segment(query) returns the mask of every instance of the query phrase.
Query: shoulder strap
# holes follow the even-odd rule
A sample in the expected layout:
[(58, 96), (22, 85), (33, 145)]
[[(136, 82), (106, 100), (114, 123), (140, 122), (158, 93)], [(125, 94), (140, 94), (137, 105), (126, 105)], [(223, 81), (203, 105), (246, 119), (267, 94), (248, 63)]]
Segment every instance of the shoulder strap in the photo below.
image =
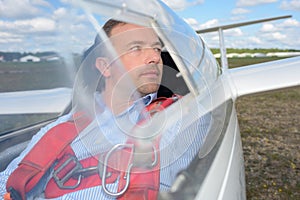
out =
[[(160, 157), (159, 148), (160, 136), (151, 142), (150, 149), (146, 150), (148, 153), (144, 154), (145, 158), (149, 152), (153, 152), (154, 157), (150, 158), (151, 163), (153, 159), (158, 161), (151, 166), (143, 167), (139, 167), (139, 163), (136, 167), (133, 161), (133, 166), (130, 175), (130, 183), (128, 188), (126, 192), (117, 199), (120, 200), (145, 199), (157, 199), (160, 186)], [(182, 97), (179, 95), (174, 95), (168, 98), (162, 97), (158, 98), (145, 108), (152, 117), (156, 113), (163, 110)], [(122, 177), (126, 176), (123, 170), (123, 174), (119, 180), (120, 181), (118, 191), (125, 187), (127, 181)], [(134, 142), (134, 147), (136, 151), (140, 151), (139, 145), (145, 146), (141, 148), (142, 149), (147, 149), (144, 143), (138, 144)], [(149, 159), (143, 158), (143, 162), (149, 162)], [(139, 155), (141, 156), (143, 153)]]
[[(47, 132), (23, 159), (15, 171), (10, 176), (7, 182), (6, 189), (14, 200), (26, 198), (26, 193), (33, 189), (40, 180), (45, 174), (55, 161), (60, 160), (65, 154), (69, 152), (74, 155), (74, 153), (70, 146), (70, 144), (78, 134), (78, 130), (74, 122), (65, 122), (54, 127)], [(138, 197), (147, 197), (151, 199), (157, 196), (159, 189), (159, 167), (159, 152), (157, 156), (158, 163), (150, 170), (141, 172), (141, 168), (138, 168), (134, 171), (139, 173), (132, 174), (131, 182), (133, 183), (126, 192), (120, 199), (132, 199), (133, 196)], [(147, 111), (152, 115), (164, 109), (182, 97), (175, 94), (173, 97), (167, 98), (159, 98), (146, 107)], [(159, 150), (159, 139), (153, 143), (155, 149)], [(124, 187), (125, 182), (121, 181), (119, 185), (119, 190)], [(81, 129), (88, 124), (84, 122), (80, 128)], [(90, 184), (81, 187), (83, 189)], [(88, 162), (92, 162), (89, 159)]]
[(163, 110), (175, 102), (182, 97), (182, 96), (175, 94), (171, 97), (167, 97), (169, 98), (164, 97), (160, 97), (155, 100), (150, 104), (146, 107), (146, 109), (151, 115), (151, 116), (156, 113)]
[(69, 145), (74, 139), (78, 134), (74, 123), (70, 122), (66, 122), (56, 126), (51, 129), (44, 135), (27, 155), (23, 159), (20, 163), (16, 170), (11, 174), (7, 182), (6, 187), (7, 191), (13, 191), (17, 192), (22, 199), (25, 199), (26, 193), (30, 191), (39, 181), (42, 177), (47, 171), (54, 162), (60, 156), (61, 152), (64, 152)]

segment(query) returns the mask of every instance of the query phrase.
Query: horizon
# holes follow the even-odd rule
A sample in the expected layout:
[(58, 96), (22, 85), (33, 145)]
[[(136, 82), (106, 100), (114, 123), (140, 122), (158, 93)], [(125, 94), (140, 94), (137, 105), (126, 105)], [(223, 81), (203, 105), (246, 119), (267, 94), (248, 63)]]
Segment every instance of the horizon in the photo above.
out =
[[(270, 48), (225, 48), (227, 49), (227, 53), (229, 53), (228, 51), (236, 50), (241, 51), (248, 51), (246, 50), (253, 51), (265, 51), (276, 52), (277, 50), (281, 52), (300, 52), (300, 49), (288, 49)], [(25, 55), (34, 54), (42, 54), (46, 53), (57, 54), (59, 53), (55, 51), (47, 51), (49, 50), (42, 51), (28, 51), (24, 52), (16, 51), (4, 51), (0, 50), (0, 57), (2, 53), (3, 54), (8, 53), (8, 54), (13, 53)], [(219, 51), (220, 49), (216, 47), (214, 47), (209, 49), (212, 51)], [(79, 54), (76, 52), (72, 54)]]

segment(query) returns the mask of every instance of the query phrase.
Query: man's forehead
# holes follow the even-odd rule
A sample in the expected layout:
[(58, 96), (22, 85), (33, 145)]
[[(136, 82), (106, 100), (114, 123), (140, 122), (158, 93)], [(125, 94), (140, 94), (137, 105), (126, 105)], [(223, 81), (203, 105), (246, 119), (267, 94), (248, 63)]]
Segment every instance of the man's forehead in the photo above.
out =
[(148, 42), (155, 43), (159, 41), (158, 37), (152, 28), (149, 28), (132, 24), (119, 24), (112, 29), (110, 37), (112, 40), (124, 43), (129, 43), (129, 42), (137, 40), (138, 41), (143, 41)]
[(125, 23), (121, 23), (119, 24), (118, 24), (112, 28), (111, 32), (111, 36), (130, 31), (140, 31), (144, 29), (148, 29), (145, 27), (133, 24)]

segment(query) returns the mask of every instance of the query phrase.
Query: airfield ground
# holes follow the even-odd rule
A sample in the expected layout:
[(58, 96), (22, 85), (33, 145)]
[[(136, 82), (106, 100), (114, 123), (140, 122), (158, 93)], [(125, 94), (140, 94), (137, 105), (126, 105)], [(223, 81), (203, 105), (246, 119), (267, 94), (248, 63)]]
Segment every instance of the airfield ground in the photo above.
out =
[[(247, 199), (253, 200), (268, 199), (276, 200), (295, 199), (300, 199), (300, 107), (300, 87), (281, 90), (255, 95), (243, 97), (237, 100), (236, 105), (242, 138), (245, 163)], [(232, 66), (244, 65), (248, 60), (229, 59), (229, 63)], [(261, 62), (258, 60), (253, 60), (250, 62)]]
[(300, 108), (300, 87), (252, 96), (242, 98), (238, 100), (236, 106), (237, 108), (244, 153), (246, 177), (247, 199), (300, 199)]
[[(300, 99), (300, 87), (255, 95), (239, 98), (236, 103), (242, 136), (245, 164), (246, 179), (247, 199), (253, 200), (260, 199), (300, 199)], [(48, 87), (63, 86), (63, 82), (59, 80), (60, 74), (56, 67), (38, 66), (33, 66), (32, 63), (28, 66), (15, 66), (15, 64), (8, 64), (4, 67), (4, 63), (0, 64), (0, 92), (28, 89), (33, 89), (38, 86), (43, 89)], [(278, 58), (231, 58), (229, 62), (230, 67), (234, 67), (277, 59)], [(58, 77), (57, 81), (50, 80), (49, 77)], [(16, 73), (5, 73), (9, 70)], [(29, 83), (25, 85), (24, 82)]]

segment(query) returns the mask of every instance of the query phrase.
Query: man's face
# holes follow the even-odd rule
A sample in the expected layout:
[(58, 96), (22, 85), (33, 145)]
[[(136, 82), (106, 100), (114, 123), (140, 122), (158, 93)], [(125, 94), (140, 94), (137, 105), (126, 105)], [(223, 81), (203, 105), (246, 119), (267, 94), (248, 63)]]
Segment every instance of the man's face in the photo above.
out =
[(158, 90), (161, 81), (162, 73), (162, 64), (161, 53), (162, 45), (159, 39), (155, 33), (152, 29), (139, 26), (131, 24), (119, 24), (112, 29), (110, 37), (113, 45), (118, 53), (120, 59), (142, 96), (155, 92)]

